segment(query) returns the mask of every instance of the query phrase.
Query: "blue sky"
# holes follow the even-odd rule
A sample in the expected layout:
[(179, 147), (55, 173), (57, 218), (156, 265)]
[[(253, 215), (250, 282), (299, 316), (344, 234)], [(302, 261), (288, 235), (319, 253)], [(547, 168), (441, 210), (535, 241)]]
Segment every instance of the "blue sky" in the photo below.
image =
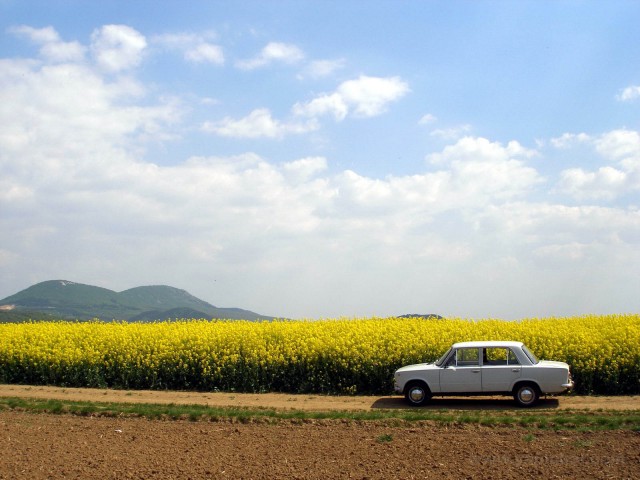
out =
[(0, 226), (0, 299), (39, 281), (58, 278), (120, 290), (140, 285), (167, 284), (181, 288), (220, 307), (237, 306), (270, 315), (305, 318), (433, 313), (471, 318), (521, 318), (535, 316), (636, 312), (640, 309), (640, 71), (640, 5), (636, 2), (410, 2), (406, 1), (348, 2), (41, 2), (0, 0)]

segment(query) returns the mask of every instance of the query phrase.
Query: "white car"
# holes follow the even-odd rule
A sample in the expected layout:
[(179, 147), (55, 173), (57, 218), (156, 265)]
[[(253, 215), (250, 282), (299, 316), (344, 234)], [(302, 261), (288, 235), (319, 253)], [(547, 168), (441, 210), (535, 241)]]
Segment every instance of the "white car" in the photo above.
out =
[(542, 394), (554, 394), (561, 393), (573, 387), (569, 365), (563, 362), (539, 360), (520, 342), (508, 341), (478, 341), (455, 343), (437, 362), (404, 366), (396, 371), (394, 377), (395, 391), (404, 395), (406, 402), (414, 407), (426, 404), (434, 396), (487, 395), (512, 395), (519, 406), (528, 407), (535, 405)]

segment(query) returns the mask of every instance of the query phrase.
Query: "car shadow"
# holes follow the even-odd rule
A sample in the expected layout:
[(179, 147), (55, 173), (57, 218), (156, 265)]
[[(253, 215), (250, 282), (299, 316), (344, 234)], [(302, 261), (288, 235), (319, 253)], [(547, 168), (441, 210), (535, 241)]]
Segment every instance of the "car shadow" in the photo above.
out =
[[(511, 410), (520, 408), (512, 398), (506, 397), (433, 397), (428, 404), (417, 408), (437, 410)], [(372, 404), (371, 408), (376, 409), (404, 409), (411, 410), (416, 408), (406, 404), (403, 397), (385, 397), (379, 398)], [(553, 397), (542, 397), (537, 405), (528, 409), (554, 409), (559, 407), (559, 402), (557, 398)]]

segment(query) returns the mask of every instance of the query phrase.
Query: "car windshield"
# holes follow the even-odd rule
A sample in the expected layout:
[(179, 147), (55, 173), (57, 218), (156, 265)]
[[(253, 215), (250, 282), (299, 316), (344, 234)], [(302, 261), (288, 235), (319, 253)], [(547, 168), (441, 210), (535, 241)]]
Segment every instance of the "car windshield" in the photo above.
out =
[(436, 366), (441, 366), (451, 351), (451, 347), (443, 356), (438, 359), (435, 363)]
[(525, 353), (532, 363), (533, 364), (537, 364), (539, 361), (535, 355), (531, 352), (528, 350), (526, 346), (522, 346), (522, 351)]

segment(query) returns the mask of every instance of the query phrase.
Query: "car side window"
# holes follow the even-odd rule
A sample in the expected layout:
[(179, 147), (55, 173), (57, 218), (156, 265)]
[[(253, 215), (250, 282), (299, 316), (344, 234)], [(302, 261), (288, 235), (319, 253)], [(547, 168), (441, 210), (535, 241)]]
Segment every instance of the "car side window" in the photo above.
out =
[(489, 347), (483, 349), (483, 365), (494, 366), (519, 365), (520, 363), (512, 349), (504, 347)]
[(511, 365), (519, 365), (520, 363), (517, 357), (513, 351), (514, 350), (508, 349), (508, 364)]
[(462, 348), (457, 350), (456, 355), (457, 362), (457, 366), (479, 366), (479, 348)]
[(508, 361), (508, 348), (489, 347), (483, 349), (483, 365), (507, 365)]

